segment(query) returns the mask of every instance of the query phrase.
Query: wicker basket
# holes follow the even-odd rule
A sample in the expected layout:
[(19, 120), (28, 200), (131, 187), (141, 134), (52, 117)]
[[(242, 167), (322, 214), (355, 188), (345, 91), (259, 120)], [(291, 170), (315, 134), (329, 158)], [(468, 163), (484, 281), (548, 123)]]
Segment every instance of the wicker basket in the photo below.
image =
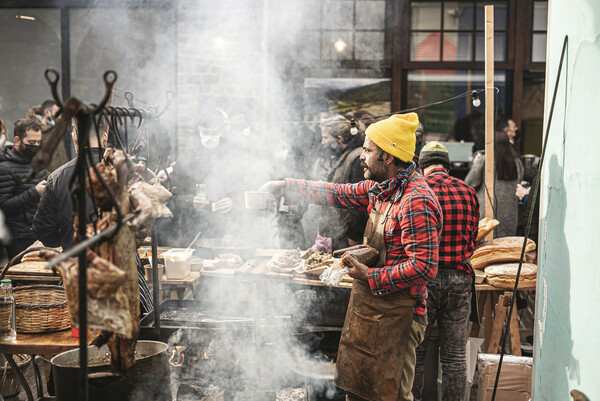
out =
[(17, 287), (13, 289), (13, 294), (15, 298), (16, 310), (16, 327), (17, 333), (39, 333), (59, 331), (67, 329), (71, 326), (71, 322), (68, 309), (64, 288), (56, 285), (32, 285), (28, 286)]
[[(1, 395), (5, 400), (12, 399), (16, 399), (21, 389), (21, 385), (13, 371), (5, 360), (1, 358), (2, 362), (0, 368), (0, 381)], [(29, 367), (31, 361), (31, 357), (27, 355), (14, 354), (13, 357), (22, 373)]]
[[(12, 288), (15, 300), (16, 308), (15, 312), (16, 318), (16, 329), (17, 333), (40, 333), (60, 331), (67, 329), (72, 325), (68, 311), (67, 301), (64, 288), (60, 286), (39, 284)], [(20, 261), (23, 256), (28, 253), (40, 250), (50, 250), (56, 252), (54, 249), (42, 247), (31, 247), (20, 253), (10, 260), (0, 273), (0, 279), (4, 278), (11, 266)], [(1, 309), (0, 311), (0, 319), (3, 318)]]

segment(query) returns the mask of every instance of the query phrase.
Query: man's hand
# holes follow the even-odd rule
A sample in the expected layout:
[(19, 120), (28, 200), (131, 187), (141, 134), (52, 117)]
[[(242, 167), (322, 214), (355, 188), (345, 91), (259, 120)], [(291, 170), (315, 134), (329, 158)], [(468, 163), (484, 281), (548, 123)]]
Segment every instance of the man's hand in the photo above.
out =
[(261, 186), (258, 191), (261, 192), (267, 192), (272, 194), (274, 198), (278, 198), (282, 196), (284, 192), (285, 188), (285, 181), (281, 180), (282, 181), (270, 181)]
[(230, 212), (232, 209), (233, 203), (231, 199), (229, 198), (224, 198), (212, 204), (212, 211), (215, 212), (219, 212), (224, 214)]
[(205, 210), (206, 206), (210, 204), (210, 201), (202, 197), (195, 196), (192, 200), (194, 209), (199, 211), (201, 210)]
[(523, 199), (524, 196), (529, 195), (531, 187), (526, 188), (521, 185), (522, 184), (517, 184), (515, 194), (519, 200)]
[(45, 180), (41, 181), (35, 186), (35, 188), (36, 190), (40, 196), (41, 196), (45, 189), (47, 184), (47, 181)]
[[(349, 268), (348, 275), (355, 279), (361, 280), (368, 281), (368, 266), (359, 262), (356, 258), (349, 254), (343, 259), (348, 263), (344, 264)], [(349, 262), (350, 266), (348, 264)]]

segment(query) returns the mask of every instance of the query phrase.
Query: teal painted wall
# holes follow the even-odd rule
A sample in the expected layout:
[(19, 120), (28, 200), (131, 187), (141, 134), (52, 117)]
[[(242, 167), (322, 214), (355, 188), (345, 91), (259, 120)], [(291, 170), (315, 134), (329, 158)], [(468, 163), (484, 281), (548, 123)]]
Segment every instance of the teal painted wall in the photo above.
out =
[(535, 365), (533, 390), (534, 400), (570, 400), (569, 391), (577, 388), (591, 400), (600, 400), (600, 251), (600, 116), (600, 0), (550, 0), (545, 118), (547, 122), (564, 36), (569, 35), (568, 47), (549, 136), (549, 141), (543, 175), (540, 240), (535, 339)]

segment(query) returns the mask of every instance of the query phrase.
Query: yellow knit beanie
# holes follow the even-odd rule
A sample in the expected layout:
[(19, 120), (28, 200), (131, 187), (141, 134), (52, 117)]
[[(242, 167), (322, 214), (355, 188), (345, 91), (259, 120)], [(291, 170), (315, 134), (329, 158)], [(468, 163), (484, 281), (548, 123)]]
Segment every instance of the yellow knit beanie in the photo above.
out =
[(384, 120), (371, 124), (367, 129), (365, 133), (379, 148), (388, 153), (405, 162), (411, 161), (414, 155), (416, 138), (415, 133), (419, 123), (418, 117), (416, 113), (409, 113), (405, 114), (396, 114)]

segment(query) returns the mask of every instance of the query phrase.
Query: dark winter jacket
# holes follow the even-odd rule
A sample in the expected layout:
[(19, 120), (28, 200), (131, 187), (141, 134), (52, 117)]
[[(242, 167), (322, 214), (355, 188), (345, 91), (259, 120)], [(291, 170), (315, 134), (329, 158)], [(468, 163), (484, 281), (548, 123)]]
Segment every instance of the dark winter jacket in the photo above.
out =
[(47, 178), (47, 174), (43, 171), (37, 174), (35, 178), (28, 182), (27, 179), (31, 169), (31, 160), (24, 158), (18, 153), (13, 150), (14, 145), (8, 145), (0, 148), (0, 208), (4, 212), (6, 219), (6, 224), (14, 238), (21, 241), (31, 239), (33, 243), (36, 237), (31, 230), (31, 226), (40, 197), (35, 187), (39, 182)]
[[(73, 159), (56, 170), (48, 177), (48, 183), (39, 203), (39, 205), (33, 221), (33, 231), (37, 239), (41, 241), (45, 246), (52, 247), (62, 246), (65, 250), (73, 247), (73, 236), (74, 232), (73, 223), (73, 205), (69, 189), (69, 182), (73, 174), (77, 159)], [(99, 161), (101, 157), (100, 148), (92, 148), (92, 154)], [(93, 208), (89, 196), (86, 201), (89, 213)]]

